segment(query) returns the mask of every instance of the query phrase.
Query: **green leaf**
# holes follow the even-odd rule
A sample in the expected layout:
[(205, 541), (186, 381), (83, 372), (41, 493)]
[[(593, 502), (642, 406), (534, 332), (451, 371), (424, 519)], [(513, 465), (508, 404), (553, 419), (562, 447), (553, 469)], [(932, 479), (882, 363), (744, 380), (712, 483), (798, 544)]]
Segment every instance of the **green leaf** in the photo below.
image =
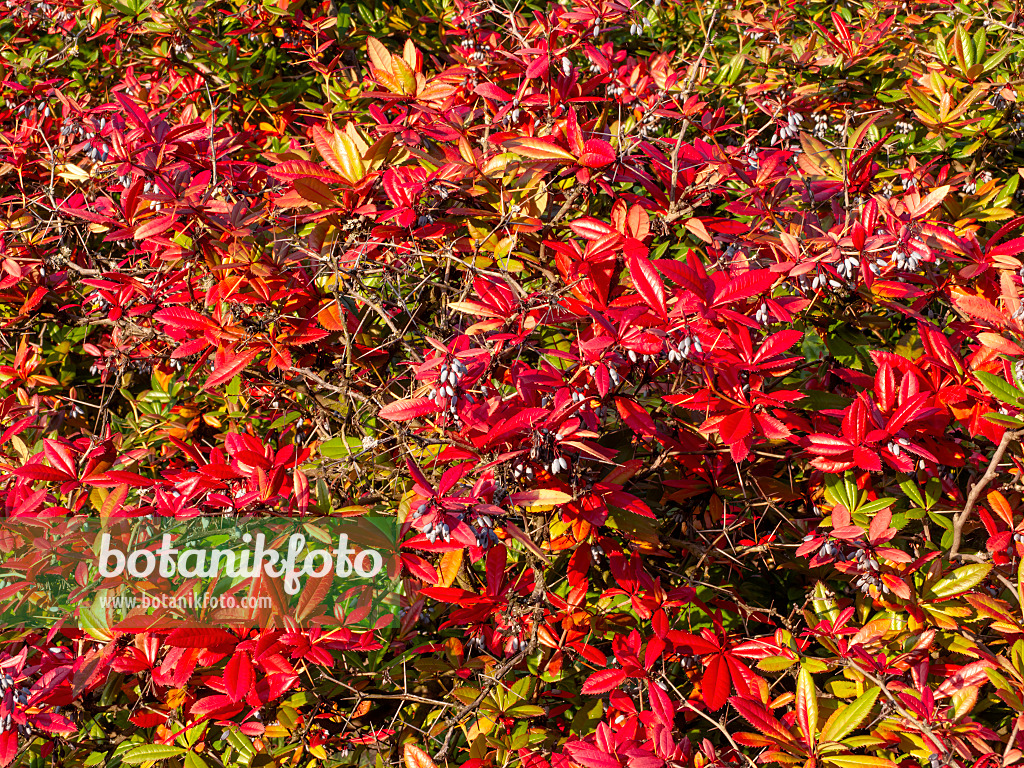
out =
[(981, 371), (976, 371), (975, 375), (997, 399), (1005, 403), (1013, 405), (1019, 405), (1023, 393), (1015, 387), (1012, 386), (1001, 377), (993, 374)]
[(866, 503), (854, 510), (858, 515), (862, 515), (870, 517), (876, 513), (893, 505), (898, 500), (894, 498), (883, 498), (870, 502)]
[(979, 26), (973, 37), (972, 45), (973, 51), (973, 58), (974, 62), (979, 62), (984, 58), (987, 47), (987, 32), (985, 26)]
[(356, 438), (345, 438), (337, 437), (323, 442), (320, 446), (320, 452), (323, 457), (328, 458), (333, 458), (346, 457), (358, 453), (362, 450), (362, 443), (360, 439)]
[(818, 716), (818, 705), (814, 683), (811, 674), (807, 668), (803, 666), (798, 674), (796, 693), (796, 703), (797, 721), (803, 733), (805, 742), (812, 745), (815, 741), (817, 732)]
[(998, 51), (984, 61), (984, 68), (986, 72), (997, 67), (998, 66), (1017, 49), (1017, 46), (1008, 46)]
[(914, 502), (916, 506), (923, 508), (927, 506), (914, 478), (909, 477), (900, 483), (901, 490)]
[(822, 728), (820, 737), (822, 741), (840, 741), (861, 725), (870, 713), (878, 698), (881, 689), (875, 687), (866, 691), (854, 701), (835, 711)]
[(1024, 426), (1024, 421), (1017, 417), (998, 413), (989, 413), (984, 414), (984, 418), (992, 422), (1012, 427), (1017, 427)]
[(946, 599), (967, 592), (985, 579), (993, 568), (993, 564), (980, 563), (966, 565), (956, 569), (953, 573), (937, 582), (930, 590), (932, 595), (941, 599)]
[(544, 716), (546, 713), (545, 709), (541, 706), (525, 704), (526, 705), (518, 705), (513, 707), (505, 713), (510, 716), (537, 717)]
[(796, 664), (796, 660), (780, 656), (771, 656), (760, 660), (756, 665), (759, 670), (766, 672), (777, 672), (782, 671)]
[(841, 504), (852, 512), (856, 509), (860, 496), (860, 492), (850, 473), (845, 473), (826, 476), (826, 495), (830, 496), (833, 503)]
[(122, 762), (133, 765), (137, 765), (153, 761), (161, 760), (177, 756), (187, 751), (182, 747), (170, 745), (144, 745), (131, 750), (122, 757)]
[(962, 51), (965, 65), (964, 70), (968, 69), (974, 64), (974, 52), (972, 40), (965, 29), (958, 25), (956, 31)]

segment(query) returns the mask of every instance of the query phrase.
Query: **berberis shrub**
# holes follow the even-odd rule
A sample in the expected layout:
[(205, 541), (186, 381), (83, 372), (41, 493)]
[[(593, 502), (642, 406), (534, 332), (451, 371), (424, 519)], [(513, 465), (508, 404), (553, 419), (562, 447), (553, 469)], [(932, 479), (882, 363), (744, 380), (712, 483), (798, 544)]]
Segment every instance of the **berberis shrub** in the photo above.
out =
[[(391, 515), (401, 524), (401, 622), (357, 631), (346, 616), (322, 616), (318, 625), (121, 631), (94, 605), (50, 629), (5, 629), (0, 646), (0, 763), (33, 766), (445, 766), (550, 768), (1008, 766), (1024, 759), (1024, 399), (1022, 5), (1018, 2), (738, 1), (273, 0), (6, 0), (0, 10), (0, 482), (4, 515), (57, 521), (33, 543), (39, 557), (6, 567), (0, 601), (24, 600), (70, 516)], [(77, 588), (98, 587), (95, 571), (81, 570)]]

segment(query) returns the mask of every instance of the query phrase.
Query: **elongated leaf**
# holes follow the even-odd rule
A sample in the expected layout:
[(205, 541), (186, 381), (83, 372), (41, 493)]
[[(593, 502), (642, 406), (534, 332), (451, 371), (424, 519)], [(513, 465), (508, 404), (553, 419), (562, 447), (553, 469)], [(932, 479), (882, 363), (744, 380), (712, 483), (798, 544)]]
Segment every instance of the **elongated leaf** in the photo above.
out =
[(734, 278), (727, 283), (716, 293), (713, 304), (719, 305), (751, 297), (762, 293), (774, 284), (778, 278), (777, 274), (767, 270), (753, 270)]
[(404, 748), (404, 758), (405, 768), (438, 768), (434, 762), (424, 750), (417, 746), (412, 744), (406, 744)]
[(517, 505), (527, 506), (554, 505), (564, 504), (572, 501), (572, 496), (564, 492), (552, 489), (536, 489), (532, 490), (522, 491), (512, 494), (509, 498), (510, 503)]
[(254, 349), (236, 354), (231, 351), (221, 351), (214, 357), (214, 370), (204, 384), (203, 389), (208, 389), (229, 381), (236, 375), (245, 369), (259, 354), (259, 350)]
[(279, 164), (269, 169), (269, 173), (276, 178), (285, 181), (291, 181), (300, 178), (312, 178), (326, 182), (342, 182), (346, 180), (342, 175), (333, 172), (314, 162), (303, 160), (291, 160)]
[(977, 563), (965, 565), (957, 569), (953, 573), (937, 582), (930, 590), (933, 596), (943, 599), (947, 599), (966, 592), (979, 584), (986, 578), (993, 568), (992, 563)]
[(818, 708), (816, 693), (812, 676), (806, 667), (802, 667), (798, 675), (796, 694), (796, 713), (797, 721), (803, 733), (807, 744), (815, 744), (817, 732)]
[(434, 400), (421, 397), (401, 400), (390, 403), (382, 408), (379, 414), (382, 418), (394, 421), (407, 421), (429, 413), (437, 412), (437, 406)]
[(131, 750), (121, 757), (121, 761), (130, 765), (139, 765), (147, 762), (165, 759), (183, 754), (186, 750), (182, 747), (171, 745), (157, 745), (143, 745)]
[(982, 382), (992, 395), (1002, 402), (1013, 405), (1019, 405), (1023, 393), (1000, 376), (986, 372), (980, 371), (976, 371), (975, 376)]
[(876, 687), (863, 692), (855, 701), (836, 710), (825, 724), (821, 731), (820, 738), (822, 742), (839, 742), (861, 725), (869, 715), (877, 700), (881, 690)]
[(837, 768), (895, 768), (896, 764), (892, 761), (882, 757), (863, 755), (836, 755), (832, 756), (824, 756), (820, 759)]
[(346, 134), (336, 131), (330, 133), (316, 125), (312, 130), (314, 143), (326, 162), (344, 179), (354, 184), (360, 181), (366, 174), (360, 154), (353, 140)]
[(741, 716), (766, 736), (784, 743), (794, 741), (792, 735), (778, 719), (761, 704), (739, 696), (732, 696), (728, 700)]
[(248, 655), (244, 651), (233, 655), (226, 665), (223, 677), (226, 693), (234, 703), (240, 702), (246, 697), (254, 682), (253, 668)]
[(153, 319), (175, 328), (189, 330), (204, 330), (217, 327), (215, 322), (210, 318), (206, 317), (191, 309), (184, 307), (171, 307), (154, 313)]
[(647, 256), (647, 250), (636, 238), (627, 238), (624, 248), (630, 276), (638, 292), (647, 304), (662, 316), (667, 316), (665, 290), (661, 277)]
[(506, 148), (519, 155), (531, 159), (545, 161), (559, 160), (571, 163), (575, 162), (574, 156), (551, 139), (541, 137), (537, 138), (517, 138), (505, 143)]
[(592, 674), (584, 683), (582, 690), (583, 693), (588, 695), (605, 693), (619, 686), (626, 678), (626, 674), (622, 669), (616, 668), (598, 671)]

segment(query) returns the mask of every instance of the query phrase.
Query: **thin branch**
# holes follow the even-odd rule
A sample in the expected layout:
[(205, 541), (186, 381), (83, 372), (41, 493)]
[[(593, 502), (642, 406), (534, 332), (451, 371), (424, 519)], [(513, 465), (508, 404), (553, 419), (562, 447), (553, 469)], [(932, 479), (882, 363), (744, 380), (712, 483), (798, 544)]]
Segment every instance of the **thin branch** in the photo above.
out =
[(963, 530), (968, 518), (986, 487), (999, 474), (998, 467), (1010, 445), (1013, 441), (1024, 435), (1024, 430), (1005, 431), (1003, 436), (993, 455), (985, 472), (974, 485), (970, 491), (964, 507), (955, 517), (953, 525), (953, 535), (952, 542), (949, 552), (949, 559), (957, 557), (962, 540)]

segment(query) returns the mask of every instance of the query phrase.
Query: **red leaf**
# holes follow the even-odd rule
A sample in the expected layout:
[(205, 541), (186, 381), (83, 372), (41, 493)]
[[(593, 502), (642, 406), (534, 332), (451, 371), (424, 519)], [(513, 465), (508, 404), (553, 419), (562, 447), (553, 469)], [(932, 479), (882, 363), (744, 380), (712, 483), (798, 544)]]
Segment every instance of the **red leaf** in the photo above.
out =
[(633, 400), (622, 397), (616, 397), (615, 402), (618, 412), (629, 427), (636, 433), (647, 436), (654, 436), (656, 432), (655, 424), (647, 410)]
[(565, 748), (572, 761), (588, 768), (621, 768), (622, 763), (610, 754), (594, 745), (579, 741), (566, 743)]
[(778, 278), (777, 274), (768, 270), (753, 270), (734, 278), (728, 283), (720, 288), (715, 295), (713, 302), (714, 306), (736, 301), (760, 294), (773, 285)]
[(819, 455), (828, 456), (837, 456), (849, 452), (853, 447), (847, 440), (832, 435), (822, 434), (812, 434), (807, 437), (810, 444), (808, 447), (811, 452)]
[(745, 719), (753, 726), (767, 736), (781, 741), (792, 742), (792, 736), (779, 720), (772, 715), (763, 705), (738, 696), (729, 697), (729, 702), (739, 713)]
[(740, 441), (747, 437), (752, 432), (753, 424), (749, 410), (744, 409), (729, 414), (719, 422), (718, 429), (723, 441), (729, 444), (732, 444)]
[(0, 767), (4, 767), (10, 764), (18, 754), (18, 735), (16, 730), (11, 729), (0, 733)]
[(193, 717), (203, 717), (211, 715), (215, 713), (224, 717), (228, 717), (242, 710), (242, 705), (234, 703), (229, 696), (217, 694), (205, 697), (196, 701), (190, 710)]
[(530, 79), (540, 77), (548, 71), (549, 65), (549, 56), (545, 53), (533, 60), (525, 72), (525, 78)]
[(227, 649), (234, 648), (238, 643), (238, 637), (224, 630), (212, 628), (191, 628), (174, 630), (167, 636), (166, 643), (170, 647), (187, 648)]
[(584, 151), (577, 160), (581, 166), (589, 168), (599, 168), (610, 164), (616, 160), (616, 153), (609, 143), (600, 139), (590, 139), (584, 143)]
[(214, 370), (203, 385), (203, 389), (208, 389), (228, 381), (245, 369), (255, 358), (260, 353), (256, 348), (237, 354), (227, 350), (221, 350), (214, 356)]
[(613, 668), (596, 672), (590, 676), (584, 684), (582, 690), (583, 694), (599, 694), (607, 692), (617, 687), (626, 679), (626, 675), (625, 671), (619, 668)]
[(627, 238), (624, 248), (628, 267), (632, 281), (648, 306), (655, 310), (662, 316), (667, 316), (667, 311), (664, 286), (660, 276), (647, 256), (647, 248), (634, 238)]
[(1004, 313), (998, 309), (988, 300), (981, 296), (967, 294), (954, 291), (949, 294), (952, 302), (964, 313), (974, 318), (988, 322), (998, 327), (1002, 327), (1008, 324), (1008, 319)]
[(573, 221), (569, 225), (570, 229), (577, 235), (585, 238), (588, 240), (595, 240), (606, 235), (617, 234), (615, 230), (609, 225), (597, 219), (590, 217), (582, 217)]
[(914, 418), (925, 409), (924, 405), (932, 396), (930, 392), (919, 392), (918, 394), (907, 399), (893, 414), (886, 427), (886, 431), (893, 435), (897, 433), (906, 423)]
[(162, 234), (174, 225), (178, 219), (172, 215), (163, 215), (148, 220), (140, 226), (136, 228), (133, 237), (137, 240), (142, 240)]
[(513, 95), (502, 89), (493, 83), (486, 82), (478, 85), (475, 89), (475, 93), (490, 99), (502, 102), (506, 102), (514, 99)]
[(238, 703), (245, 699), (251, 688), (254, 680), (253, 669), (248, 654), (244, 653), (237, 653), (231, 657), (226, 666), (223, 677), (226, 692), (233, 703)]
[(216, 323), (211, 319), (191, 309), (184, 307), (171, 307), (154, 313), (153, 319), (175, 328), (190, 330), (205, 330), (217, 327)]
[(48, 482), (66, 482), (77, 478), (69, 476), (57, 469), (40, 464), (29, 464), (13, 470), (13, 474), (26, 479)]
[(803, 338), (803, 334), (800, 330), (783, 330), (771, 335), (764, 341), (753, 359), (755, 363), (767, 360), (778, 355), (787, 350)]
[(675, 713), (675, 708), (666, 693), (659, 684), (652, 682), (648, 689), (652, 710), (657, 718), (667, 727), (671, 727), (673, 725)]
[(379, 413), (382, 418), (394, 421), (407, 421), (428, 413), (437, 412), (436, 402), (429, 398), (420, 397), (395, 401), (383, 407)]
[(1011, 256), (1024, 253), (1024, 238), (1015, 238), (989, 250), (987, 254), (988, 257), (1006, 256), (1007, 255)]
[(342, 183), (347, 180), (343, 176), (326, 169), (322, 165), (306, 160), (289, 160), (274, 166), (268, 171), (271, 176), (283, 181), (291, 181), (301, 178), (311, 178), (325, 182)]
[(721, 709), (728, 699), (731, 688), (731, 678), (727, 663), (722, 655), (716, 654), (709, 663), (701, 681), (701, 690), (704, 701), (709, 710), (714, 711)]
[(875, 388), (875, 396), (879, 409), (884, 413), (888, 412), (895, 403), (896, 393), (896, 380), (894, 368), (887, 362), (883, 362), (880, 366), (876, 374), (874, 386)]

